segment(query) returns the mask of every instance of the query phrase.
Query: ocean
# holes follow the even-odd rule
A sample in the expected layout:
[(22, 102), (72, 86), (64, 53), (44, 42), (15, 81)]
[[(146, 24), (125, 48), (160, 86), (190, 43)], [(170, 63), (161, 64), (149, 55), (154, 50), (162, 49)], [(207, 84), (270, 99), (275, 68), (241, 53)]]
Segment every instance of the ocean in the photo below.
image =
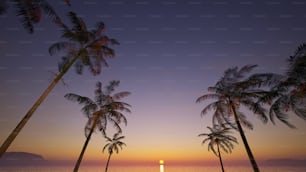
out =
[[(218, 166), (175, 166), (160, 166), (117, 166), (116, 167), (110, 166), (107, 172), (220, 172), (221, 168)], [(29, 166), (27, 167), (0, 167), (0, 172), (72, 172), (74, 167), (68, 166), (51, 166), (35, 167)], [(260, 167), (261, 172), (306, 172), (306, 167), (277, 167), (275, 166), (271, 167), (268, 166), (264, 167)], [(104, 172), (106, 167), (99, 166), (83, 166), (79, 168), (79, 172)], [(243, 166), (240, 167), (236, 166), (232, 166), (228, 167), (224, 167), (226, 172), (252, 172), (251, 167)]]

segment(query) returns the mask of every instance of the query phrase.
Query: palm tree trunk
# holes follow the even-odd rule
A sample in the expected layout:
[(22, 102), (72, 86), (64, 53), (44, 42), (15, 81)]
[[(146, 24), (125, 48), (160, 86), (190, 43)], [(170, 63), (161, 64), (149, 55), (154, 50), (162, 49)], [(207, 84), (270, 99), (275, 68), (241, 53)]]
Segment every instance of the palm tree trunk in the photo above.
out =
[(92, 134), (95, 128), (98, 121), (98, 117), (100, 116), (96, 115), (94, 119), (94, 122), (89, 134), (87, 137), (82, 149), (80, 154), (76, 163), (73, 171), (76, 172), (78, 172), (79, 167), (83, 158), (84, 154), (90, 140)]
[(106, 166), (105, 171), (106, 172), (107, 172), (110, 160), (112, 153), (109, 153), (109, 154)]
[(240, 123), (237, 113), (232, 101), (230, 101), (230, 105), (234, 114), (235, 120), (240, 134), (246, 150), (251, 164), (253, 168), (253, 171), (255, 172), (260, 172), (260, 171), (255, 159), (249, 146), (245, 135)]
[(22, 119), (18, 124), (16, 127), (10, 134), (7, 138), (2, 145), (0, 149), (0, 159), (19, 133), (29, 120), (33, 114), (48, 95), (53, 89), (55, 86), (72, 65), (78, 58), (80, 56), (75, 56), (71, 62), (57, 75), (53, 81), (42, 94), (37, 100), (34, 104)]
[(219, 146), (219, 144), (217, 144), (218, 152), (220, 164), (221, 164), (222, 172), (224, 172), (224, 169), (222, 160), (220, 151)]

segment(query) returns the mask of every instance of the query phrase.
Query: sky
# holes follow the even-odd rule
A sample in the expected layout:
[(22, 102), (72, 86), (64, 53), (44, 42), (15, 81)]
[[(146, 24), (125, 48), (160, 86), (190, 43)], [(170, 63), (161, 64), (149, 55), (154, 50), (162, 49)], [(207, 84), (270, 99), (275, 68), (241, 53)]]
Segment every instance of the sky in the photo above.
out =
[[(94, 97), (95, 82), (100, 81), (105, 84), (112, 80), (121, 80), (120, 86), (117, 91), (129, 91), (133, 94), (123, 100), (132, 106), (132, 114), (126, 114), (128, 125), (123, 128), (126, 146), (118, 155), (114, 155), (113, 161), (129, 163), (158, 162), (162, 159), (170, 163), (198, 163), (217, 162), (217, 157), (207, 150), (207, 145), (201, 145), (202, 138), (196, 137), (201, 133), (208, 132), (207, 126), (211, 126), (211, 112), (202, 118), (199, 113), (208, 102), (195, 103), (196, 99), (207, 92), (207, 88), (215, 84), (227, 68), (252, 64), (258, 65), (254, 72), (272, 72), (284, 74), (286, 67), (286, 60), (306, 38), (305, 32), (306, 26), (306, 2), (299, 0), (248, 1), (244, 0), (231, 1), (227, 0), (188, 0), (157, 0), (153, 1), (143, 0), (92, 0), (88, 1), (71, 0), (72, 6), (68, 7), (63, 1), (57, 0), (50, 3), (67, 24), (66, 13), (72, 10), (84, 19), (89, 27), (100, 21), (106, 24), (106, 34), (118, 40), (121, 44), (113, 47), (117, 57), (108, 60), (110, 68), (103, 68), (100, 75), (93, 77), (87, 69), (82, 75), (77, 75), (73, 68), (64, 77), (64, 84), (60, 82), (34, 114), (29, 122), (12, 144), (8, 151), (20, 151), (40, 154), (49, 160), (76, 160), (85, 140), (84, 129), (87, 120), (80, 110), (81, 106), (64, 98), (66, 93), (75, 93), (89, 97)], [(48, 49), (53, 42), (59, 41), (61, 32), (44, 16), (39, 24), (35, 25), (35, 34), (28, 34), (15, 15), (15, 8), (10, 4), (7, 14), (0, 16), (0, 128), (0, 142), (2, 143), (51, 81), (57, 71), (57, 64), (61, 57), (60, 55), (49, 56)], [(277, 121), (275, 126), (270, 122), (265, 126), (260, 120), (248, 113), (248, 118), (254, 125), (254, 131), (246, 130), (246, 135), (255, 158), (261, 161), (282, 158), (306, 159), (306, 139), (306, 122), (292, 115), (289, 120), (298, 127), (294, 130)], [(106, 141), (98, 131), (93, 136), (84, 157), (85, 161), (105, 161), (108, 155), (101, 152)], [(235, 134), (239, 142), (230, 155), (224, 155), (225, 162), (243, 160), (247, 160), (247, 155), (239, 135), (236, 131)]]

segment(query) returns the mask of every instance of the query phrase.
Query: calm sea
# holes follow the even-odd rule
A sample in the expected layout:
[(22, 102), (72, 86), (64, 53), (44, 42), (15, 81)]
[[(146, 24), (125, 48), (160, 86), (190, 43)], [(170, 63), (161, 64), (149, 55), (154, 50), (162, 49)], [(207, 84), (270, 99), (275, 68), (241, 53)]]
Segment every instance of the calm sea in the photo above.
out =
[[(220, 172), (221, 170), (219, 166), (204, 167), (194, 166), (174, 166), (170, 167), (166, 166), (163, 167), (159, 166), (121, 166), (119, 167), (109, 167), (108, 172)], [(71, 172), (73, 171), (73, 167), (55, 167), (51, 166), (53, 167), (18, 167), (0, 167), (0, 172)], [(261, 167), (261, 172), (306, 172), (306, 167)], [(104, 167), (92, 166), (89, 166), (85, 167), (81, 167), (78, 172), (104, 172)], [(228, 172), (252, 172), (252, 169), (249, 167), (235, 167), (231, 166), (233, 167), (225, 167), (225, 171)]]

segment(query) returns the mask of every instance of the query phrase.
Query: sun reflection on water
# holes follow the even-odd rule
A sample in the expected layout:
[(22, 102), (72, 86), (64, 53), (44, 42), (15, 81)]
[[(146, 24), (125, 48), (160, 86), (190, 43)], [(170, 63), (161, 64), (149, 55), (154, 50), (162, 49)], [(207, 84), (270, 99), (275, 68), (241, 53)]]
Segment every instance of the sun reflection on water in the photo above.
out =
[(160, 172), (164, 172), (164, 165), (162, 164), (160, 164)]
[(160, 168), (160, 172), (164, 172), (164, 160), (159, 160)]

